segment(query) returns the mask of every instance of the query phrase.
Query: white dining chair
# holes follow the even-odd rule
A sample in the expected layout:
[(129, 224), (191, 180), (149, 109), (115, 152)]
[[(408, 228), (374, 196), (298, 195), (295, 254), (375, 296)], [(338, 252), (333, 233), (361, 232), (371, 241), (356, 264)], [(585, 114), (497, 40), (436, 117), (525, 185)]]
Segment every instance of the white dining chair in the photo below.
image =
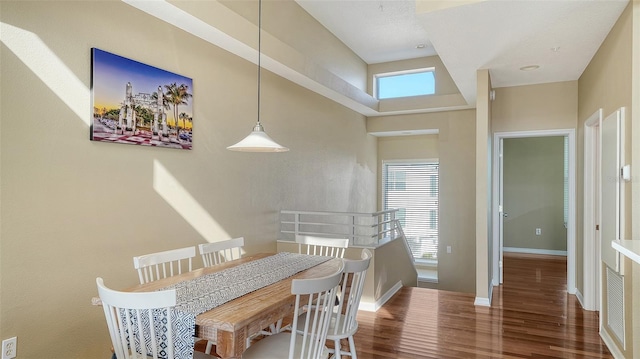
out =
[[(337, 306), (334, 307), (329, 329), (327, 339), (334, 341), (334, 349), (329, 349), (334, 355), (332, 358), (340, 359), (342, 355), (348, 355), (355, 359), (357, 359), (355, 344), (353, 336), (358, 331), (358, 324), (356, 318), (363, 290), (367, 270), (369, 267), (372, 254), (369, 249), (362, 249), (361, 260), (345, 260), (344, 269), (339, 290), (341, 297), (338, 302)], [(348, 339), (349, 347), (349, 351), (342, 351), (341, 344), (341, 339)], [(304, 329), (298, 324), (297, 333), (302, 334)], [(302, 322), (308, 314), (304, 313), (300, 315)]]
[(138, 272), (140, 283), (143, 284), (171, 276), (180, 274), (192, 270), (192, 259), (196, 256), (195, 246), (166, 251), (154, 253), (133, 257), (134, 267)]
[[(170, 290), (147, 292), (123, 292), (114, 290), (105, 286), (102, 278), (98, 277), (96, 280), (99, 296), (101, 300), (115, 356), (119, 359), (147, 359), (176, 358), (176, 348), (182, 348), (190, 343), (184, 342), (180, 335), (176, 335), (172, 321), (172, 313), (176, 304), (176, 290)], [(194, 350), (194, 359), (210, 359), (214, 357)]]
[[(201, 244), (198, 245), (199, 252), (202, 258), (205, 267), (209, 267), (215, 265), (223, 263), (227, 261), (238, 259), (242, 257), (242, 248), (244, 245), (244, 237), (240, 237), (217, 242)], [(211, 353), (213, 346), (213, 341), (208, 341), (205, 350), (207, 354)], [(247, 339), (248, 345), (251, 341), (251, 337)]]
[[(268, 336), (256, 342), (244, 352), (242, 359), (323, 359), (328, 357), (329, 351), (326, 345), (326, 341), (337, 288), (341, 278), (344, 265), (342, 265), (337, 272), (326, 277), (302, 279), (292, 279), (291, 292), (296, 298), (294, 309), (293, 326), (302, 328), (301, 334), (289, 332), (282, 332)], [(304, 309), (308, 310), (308, 314), (302, 321), (300, 314)]]
[[(154, 253), (133, 257), (134, 267), (138, 272), (140, 283), (143, 284), (192, 270), (192, 260), (196, 255), (196, 251), (195, 246)], [(210, 354), (213, 347), (212, 341), (207, 341), (205, 353)], [(196, 338), (197, 341), (202, 339)]]
[(242, 252), (244, 244), (244, 238), (241, 237), (231, 239), (212, 243), (199, 244), (198, 248), (203, 260), (204, 266), (207, 267), (222, 263), (228, 261), (237, 259), (242, 257)]
[(339, 258), (343, 258), (346, 249), (349, 245), (349, 238), (332, 238), (312, 236), (302, 235), (296, 235), (295, 241), (298, 243), (299, 253), (311, 255), (330, 256)]
[[(338, 258), (344, 258), (345, 251), (349, 244), (349, 238), (333, 238), (302, 235), (296, 235), (295, 239), (298, 244), (298, 250), (299, 254), (326, 256), (330, 256)], [(262, 331), (261, 334), (266, 335), (271, 335), (289, 329), (289, 325), (283, 326), (283, 317), (275, 323), (270, 325), (268, 331)]]

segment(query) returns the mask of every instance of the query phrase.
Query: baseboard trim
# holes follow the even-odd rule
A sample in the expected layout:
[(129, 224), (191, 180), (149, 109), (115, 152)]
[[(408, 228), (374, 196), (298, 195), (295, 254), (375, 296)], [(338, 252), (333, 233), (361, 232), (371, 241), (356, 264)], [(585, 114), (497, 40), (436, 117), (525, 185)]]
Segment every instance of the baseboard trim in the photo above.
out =
[(623, 354), (615, 343), (615, 342), (609, 335), (607, 331), (601, 328), (600, 332), (600, 336), (603, 341), (611, 353), (614, 358), (615, 359), (625, 359), (625, 358), (624, 354)]
[(418, 276), (418, 282), (431, 283), (437, 284), (438, 282), (438, 278), (426, 277), (422, 277)]
[(587, 310), (589, 309), (585, 309), (584, 300), (582, 293), (578, 290), (576, 288), (575, 295), (577, 299), (580, 304), (580, 305), (583, 310)]
[(381, 297), (377, 301), (373, 302), (367, 302), (361, 301), (360, 305), (359, 305), (358, 309), (363, 311), (376, 312), (380, 308), (403, 287), (402, 283), (403, 282), (399, 281), (391, 288)]
[(491, 306), (491, 302), (490, 298), (486, 298), (476, 297), (474, 303), (474, 305), (479, 306), (485, 306), (489, 307)]
[(556, 255), (559, 256), (567, 256), (567, 251), (555, 250), (538, 249), (528, 248), (506, 247), (503, 247), (503, 252), (519, 253), (534, 254)]

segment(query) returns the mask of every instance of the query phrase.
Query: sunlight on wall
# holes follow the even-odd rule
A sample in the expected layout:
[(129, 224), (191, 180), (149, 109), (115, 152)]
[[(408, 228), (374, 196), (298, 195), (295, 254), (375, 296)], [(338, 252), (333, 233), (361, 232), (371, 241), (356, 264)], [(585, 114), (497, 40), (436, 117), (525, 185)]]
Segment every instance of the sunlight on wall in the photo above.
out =
[(157, 160), (154, 160), (153, 181), (153, 189), (204, 238), (208, 242), (215, 242), (231, 238), (228, 234), (191, 195), (167, 169)]
[(4, 44), (55, 94), (89, 127), (91, 114), (87, 109), (90, 102), (90, 91), (63, 62), (36, 34), (5, 23), (0, 23), (0, 41)]

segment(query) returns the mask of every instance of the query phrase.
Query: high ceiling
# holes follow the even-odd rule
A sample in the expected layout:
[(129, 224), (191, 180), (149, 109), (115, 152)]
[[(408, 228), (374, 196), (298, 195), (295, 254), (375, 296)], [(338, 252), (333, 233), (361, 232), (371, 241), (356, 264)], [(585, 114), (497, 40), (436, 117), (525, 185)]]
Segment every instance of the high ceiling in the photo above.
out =
[[(259, 31), (255, 24), (219, 1), (121, 0), (126, 3), (253, 63), (262, 58), (261, 67), (366, 116), (391, 115), (471, 108), (476, 107), (477, 69), (489, 69), (492, 87), (506, 87), (577, 80), (581, 75), (629, 2), (625, 0), (294, 0), (368, 64), (438, 55), (444, 64), (462, 95), (436, 107), (422, 104), (413, 108), (380, 108), (379, 100), (316, 63), (274, 37), (268, 39), (273, 43), (260, 55), (247, 35)], [(524, 71), (533, 65), (536, 69)]]
[[(393, 0), (295, 0), (303, 8), (369, 64), (435, 55), (439, 55), (469, 105), (475, 105), (476, 89), (476, 70), (489, 69), (493, 87), (504, 87), (574, 80), (578, 79), (617, 20), (627, 4), (628, 0), (497, 0), (479, 1)], [(528, 66), (538, 66), (536, 70), (523, 71)], [(415, 48), (422, 43), (425, 48)]]

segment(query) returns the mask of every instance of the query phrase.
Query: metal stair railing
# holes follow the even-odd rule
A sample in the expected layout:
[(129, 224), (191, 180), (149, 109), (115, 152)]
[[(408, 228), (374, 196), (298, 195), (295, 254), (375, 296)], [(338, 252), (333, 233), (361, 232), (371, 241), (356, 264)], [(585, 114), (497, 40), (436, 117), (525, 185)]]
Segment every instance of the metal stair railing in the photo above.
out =
[(336, 238), (336, 237), (349, 238), (351, 246), (376, 247), (400, 236), (404, 236), (400, 223), (396, 218), (397, 208), (371, 213), (302, 211), (284, 210), (280, 211), (280, 226), (281, 240), (287, 240), (294, 241), (296, 235), (307, 235)]

